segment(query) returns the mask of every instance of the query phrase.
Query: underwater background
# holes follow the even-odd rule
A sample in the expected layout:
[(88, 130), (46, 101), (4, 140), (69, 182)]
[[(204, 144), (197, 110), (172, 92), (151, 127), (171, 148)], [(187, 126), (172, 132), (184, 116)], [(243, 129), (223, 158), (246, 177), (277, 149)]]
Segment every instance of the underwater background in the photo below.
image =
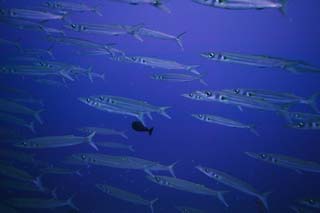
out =
[[(107, 195), (95, 187), (96, 183), (108, 184), (139, 195), (148, 200), (159, 199), (154, 205), (154, 213), (179, 212), (174, 206), (189, 206), (207, 212), (267, 212), (256, 198), (217, 182), (205, 176), (194, 167), (201, 165), (220, 170), (251, 184), (260, 192), (272, 192), (268, 197), (269, 212), (279, 213), (294, 212), (290, 207), (300, 199), (320, 196), (319, 173), (300, 172), (276, 166), (248, 157), (244, 152), (267, 153), (276, 153), (320, 163), (319, 146), (319, 130), (301, 130), (287, 127), (286, 121), (279, 113), (246, 108), (241, 111), (234, 105), (189, 100), (180, 95), (197, 90), (217, 90), (239, 88), (250, 88), (291, 93), (304, 97), (310, 97), (320, 90), (320, 73), (295, 74), (275, 68), (266, 68), (211, 61), (200, 56), (202, 52), (221, 51), (275, 56), (283, 58), (306, 61), (311, 64), (320, 66), (319, 58), (320, 54), (320, 2), (315, 0), (303, 1), (288, 0), (285, 16), (276, 9), (254, 10), (228, 10), (204, 6), (188, 0), (173, 0), (164, 2), (172, 12), (167, 13), (147, 4), (133, 5), (111, 1), (71, 1), (94, 6), (99, 5), (101, 16), (91, 12), (69, 14), (66, 20), (51, 20), (41, 24), (63, 30), (66, 36), (82, 38), (101, 43), (110, 44), (130, 55), (145, 56), (171, 60), (190, 65), (200, 65), (196, 70), (205, 74), (203, 79), (208, 85), (203, 85), (197, 80), (189, 82), (170, 82), (153, 80), (149, 77), (154, 73), (164, 73), (172, 71), (113, 60), (103, 55), (96, 56), (80, 54), (74, 46), (52, 44), (48, 39), (48, 33), (25, 29), (18, 29), (5, 23), (0, 23), (0, 38), (19, 42), (23, 49), (50, 49), (56, 61), (92, 68), (94, 72), (105, 73), (105, 79), (94, 78), (92, 82), (84, 75), (74, 81), (64, 80), (60, 77), (43, 77), (61, 82), (63, 86), (57, 87), (36, 83), (37, 76), (1, 75), (0, 82), (2, 88), (16, 88), (25, 92), (22, 97), (32, 97), (43, 101), (42, 112), (43, 126), (35, 122), (36, 135), (25, 129), (1, 122), (1, 129), (15, 130), (19, 136), (18, 141), (36, 137), (66, 135), (88, 136), (77, 129), (88, 125), (126, 131), (127, 139), (115, 135), (107, 136), (95, 135), (94, 141), (111, 141), (134, 146), (134, 151), (100, 148), (98, 152), (86, 144), (59, 148), (33, 150), (16, 148), (4, 139), (0, 149), (21, 151), (34, 155), (34, 159), (66, 168), (80, 170), (81, 175), (42, 175), (42, 184), (49, 189), (57, 188), (57, 197), (64, 200), (74, 195), (73, 202), (82, 213), (103, 213), (151, 212), (148, 206), (135, 205)], [(223, 196), (230, 206), (226, 207), (217, 199), (211, 196), (198, 195), (161, 186), (148, 181), (144, 171), (96, 166), (70, 165), (64, 163), (65, 159), (76, 153), (92, 153), (134, 156), (167, 165), (178, 162), (174, 169), (176, 176), (218, 190), (229, 191)], [(101, 111), (80, 102), (78, 98), (101, 94), (117, 96), (146, 101), (157, 106), (171, 106), (167, 111), (172, 120), (154, 113), (152, 120), (145, 118), (145, 126), (154, 128), (152, 136), (131, 129), (131, 122), (138, 119), (133, 117)], [(130, 35), (113, 36), (76, 32), (64, 28), (64, 22), (103, 24), (143, 25), (149, 28), (175, 35), (186, 32), (181, 38), (184, 50), (180, 49), (176, 42), (145, 37), (142, 43)], [(212, 114), (255, 125), (258, 137), (247, 129), (233, 128), (198, 121), (190, 115), (195, 113)], [(2, 186), (0, 195), (1, 203), (5, 203), (7, 199), (21, 197), (52, 198), (51, 193), (31, 192), (8, 189)], [(38, 9), (44, 1), (7, 1), (1, 2), (1, 8), (15, 8)], [(17, 63), (10, 60), (20, 54), (20, 50), (10, 45), (1, 45), (1, 65)], [(3, 161), (36, 176), (41, 174), (36, 164), (19, 162), (4, 156)], [(15, 208), (17, 212), (72, 212), (69, 207), (43, 209)], [(289, 110), (314, 113), (310, 106), (296, 105)], [(1, 98), (12, 98), (14, 94), (2, 89)], [(309, 208), (309, 212), (320, 212), (319, 208)]]

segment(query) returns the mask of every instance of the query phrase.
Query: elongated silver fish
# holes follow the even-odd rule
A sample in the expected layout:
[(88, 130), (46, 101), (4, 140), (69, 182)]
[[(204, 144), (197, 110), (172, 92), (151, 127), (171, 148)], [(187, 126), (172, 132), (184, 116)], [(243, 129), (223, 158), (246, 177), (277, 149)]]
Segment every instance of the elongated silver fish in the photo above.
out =
[(103, 25), (85, 24), (81, 24), (71, 23), (63, 26), (66, 27), (64, 28), (74, 31), (84, 33), (91, 33), (107, 35), (112, 36), (128, 35), (132, 35), (135, 38), (140, 41), (143, 39), (139, 36), (138, 31), (144, 25), (138, 24), (140, 25)]
[(307, 130), (320, 130), (320, 120), (310, 120), (302, 121), (304, 120), (297, 121), (291, 120), (291, 122), (286, 126), (288, 127), (296, 129)]
[(286, 118), (289, 123), (293, 123), (299, 121), (305, 122), (320, 121), (320, 115), (318, 114), (307, 113), (297, 112), (292, 112), (284, 111), (286, 112), (281, 112), (284, 117)]
[(102, 16), (101, 12), (99, 12), (98, 7), (93, 7), (86, 5), (82, 3), (71, 2), (63, 1), (46, 1), (43, 5), (48, 8), (60, 11), (69, 12), (95, 12), (97, 15)]
[(270, 9), (276, 8), (274, 9), (279, 9), (284, 14), (287, 0), (274, 1), (272, 0), (194, 0), (192, 1), (206, 6), (210, 6), (212, 7), (225, 9), (238, 10), (247, 10), (254, 9), (258, 10), (272, 8)]
[(154, 38), (164, 40), (172, 40), (176, 42), (182, 50), (184, 50), (183, 43), (182, 45), (181, 37), (187, 32), (180, 33), (179, 35), (175, 36), (162, 32), (154, 30), (147, 28), (143, 27), (139, 29), (137, 33), (141, 36), (145, 36)]
[(210, 178), (211, 178), (215, 180), (228, 186), (243, 192), (247, 194), (258, 198), (263, 204), (267, 210), (269, 209), (267, 201), (267, 196), (269, 193), (262, 194), (260, 193), (253, 187), (249, 184), (243, 181), (228, 174), (215, 169), (213, 169), (201, 166), (197, 166), (196, 168), (201, 172)]
[(176, 82), (188, 82), (192, 81), (199, 80), (202, 84), (207, 86), (207, 83), (202, 79), (203, 75), (191, 75), (176, 73), (165, 73), (163, 74), (153, 74), (151, 77), (152, 79), (157, 80), (163, 81)]
[(231, 104), (237, 106), (241, 111), (243, 106), (244, 107), (251, 108), (262, 110), (273, 111), (286, 111), (288, 107), (288, 105), (280, 105), (274, 104), (264, 101), (250, 98), (246, 97), (240, 97), (236, 95), (234, 95), (228, 92), (218, 91), (214, 91), (207, 90), (203, 91), (197, 91), (190, 93), (186, 94), (182, 94), (182, 96), (187, 98), (190, 99), (199, 101), (216, 102), (227, 104)]
[(150, 175), (154, 175), (152, 173), (154, 170), (155, 172), (160, 171), (169, 171), (172, 176), (175, 176), (174, 171), (173, 169), (176, 164), (176, 162), (168, 166), (155, 162), (135, 157), (127, 156), (117, 156), (101, 154), (83, 153), (79, 153), (81, 154), (76, 154), (72, 155), (72, 158), (82, 162), (85, 162), (89, 164), (116, 168), (125, 169), (130, 169), (146, 171), (145, 172)]
[(50, 209), (68, 206), (71, 208), (76, 210), (79, 211), (79, 210), (73, 203), (73, 197), (72, 197), (67, 200), (48, 199), (38, 198), (14, 198), (6, 200), (5, 202), (12, 206), (19, 208), (23, 208), (42, 209)]
[(121, 200), (135, 204), (140, 205), (148, 206), (150, 208), (151, 212), (152, 213), (154, 212), (154, 208), (153, 207), (154, 203), (158, 200), (157, 198), (153, 200), (150, 201), (143, 198), (139, 195), (123, 190), (119, 188), (114, 187), (106, 184), (96, 184), (95, 186), (100, 190), (108, 195)]
[(19, 126), (28, 128), (32, 133), (34, 133), (36, 132), (34, 126), (34, 122), (32, 122), (28, 123), (28, 122), (18, 117), (11, 115), (12, 114), (2, 113), (0, 111), (0, 122), (3, 123), (17, 125)]
[(128, 136), (124, 133), (127, 131), (121, 131), (113, 129), (97, 127), (89, 127), (91, 126), (87, 127), (79, 128), (80, 131), (88, 133), (96, 132), (97, 135), (118, 135), (126, 139), (128, 139)]
[(43, 124), (43, 122), (40, 116), (40, 113), (44, 111), (43, 109), (35, 111), (25, 106), (5, 99), (0, 99), (0, 111), (5, 112), (19, 114), (32, 116), (41, 124)]
[(208, 59), (216, 61), (231, 63), (241, 64), (259, 67), (260, 68), (277, 68), (293, 73), (297, 74), (302, 73), (320, 73), (320, 68), (309, 64), (303, 61), (297, 60), (292, 60), (276, 57), (261, 55), (255, 55), (235, 53), (225, 52), (208, 52), (206, 53), (202, 53), (201, 56)]
[(268, 153), (261, 153), (245, 152), (246, 155), (253, 158), (279, 166), (290, 169), (294, 170), (300, 173), (303, 171), (308, 172), (320, 173), (320, 164), (311, 161), (307, 161), (291, 157), (283, 155)]
[(57, 20), (61, 20), (65, 19), (65, 13), (64, 15), (41, 11), (36, 10), (24, 9), (16, 8), (13, 8), (9, 9), (0, 9), (0, 17), (11, 18), (16, 18), (23, 19), (40, 21)]
[(0, 161), (0, 175), (4, 176), (18, 180), (25, 181), (34, 184), (39, 190), (44, 191), (44, 187), (42, 185), (40, 177), (35, 178), (25, 171), (17, 168), (13, 166), (9, 165), (5, 162)]
[[(3, 45), (9, 45), (14, 46), (18, 49), (21, 50), (21, 47), (19, 43), (14, 41), (7, 40), (2, 38), (0, 38), (0, 44)], [(1, 18), (0, 21), (1, 23)]]
[(168, 60), (151, 57), (137, 56), (126, 56), (128, 57), (123, 57), (123, 60), (127, 62), (135, 63), (147, 66), (154, 68), (159, 68), (171, 70), (186, 70), (198, 75), (201, 73), (195, 69), (199, 67), (199, 65), (186, 65), (179, 63), (175, 61)]
[(125, 3), (132, 5), (138, 5), (147, 4), (159, 9), (167, 13), (171, 13), (171, 11), (168, 7), (163, 4), (162, 0), (112, 0), (115, 1)]
[(9, 179), (7, 180), (3, 180), (0, 182), (0, 186), (1, 188), (17, 190), (18, 191), (38, 192), (44, 192), (38, 188), (35, 184), (28, 182), (24, 182), (13, 180), (9, 180)]
[(30, 139), (14, 144), (14, 146), (22, 148), (31, 149), (36, 149), (55, 148), (64, 147), (87, 143), (95, 149), (98, 150), (97, 146), (96, 146), (92, 140), (95, 134), (95, 132), (92, 133), (86, 137), (76, 136), (73, 135), (55, 136), (39, 137)]
[(243, 128), (248, 129), (254, 134), (258, 136), (259, 135), (257, 131), (255, 129), (255, 125), (245, 124), (242, 123), (237, 121), (226, 118), (219, 116), (212, 115), (206, 114), (192, 114), (192, 118), (193, 117), (199, 120), (209, 123), (213, 123), (225, 126), (237, 128)]
[(119, 143), (111, 142), (100, 142), (95, 144), (98, 145), (100, 147), (110, 148), (119, 149), (126, 149), (132, 151), (130, 152), (134, 152), (135, 151), (133, 145), (128, 145)]
[(183, 206), (175, 206), (176, 209), (181, 213), (204, 213), (206, 212), (199, 209), (196, 209), (191, 207)]
[(311, 208), (304, 207), (293, 205), (289, 206), (290, 209), (296, 213), (316, 213), (315, 211), (310, 209)]
[[(54, 36), (56, 37), (50, 36), (49, 35), (48, 40), (55, 43), (60, 43), (66, 45), (70, 45), (88, 49), (92, 49), (98, 52), (99, 51), (104, 53), (104, 55), (107, 54), (114, 55), (119, 54), (124, 55), (124, 52), (115, 48), (111, 47), (115, 44), (103, 44), (88, 40), (80, 38), (73, 37), (59, 36)], [(95, 52), (93, 51), (87, 51), (90, 52)]]
[(302, 199), (298, 201), (298, 203), (307, 207), (314, 209), (320, 209), (320, 199), (318, 198), (304, 198), (306, 199)]
[(316, 93), (309, 98), (302, 97), (287, 93), (278, 92), (266, 90), (251, 89), (239, 88), (235, 88), (237, 89), (227, 90), (223, 90), (221, 91), (228, 92), (241, 96), (249, 97), (259, 99), (273, 103), (278, 104), (305, 104), (309, 105), (317, 112), (319, 112), (316, 101), (320, 97), (320, 93)]
[(180, 179), (174, 177), (160, 176), (147, 176), (147, 179), (157, 184), (178, 190), (189, 192), (196, 194), (200, 194), (210, 196), (217, 196), (220, 201), (226, 206), (230, 206), (225, 202), (223, 195), (227, 191), (216, 191), (208, 188), (203, 185), (202, 185), (192, 182), (186, 180)]

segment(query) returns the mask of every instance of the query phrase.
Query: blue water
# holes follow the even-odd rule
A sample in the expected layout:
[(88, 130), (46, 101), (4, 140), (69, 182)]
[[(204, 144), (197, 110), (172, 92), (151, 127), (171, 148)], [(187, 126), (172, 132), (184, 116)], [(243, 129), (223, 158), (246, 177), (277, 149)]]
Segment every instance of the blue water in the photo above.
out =
[[(263, 69), (242, 65), (214, 62), (200, 57), (200, 53), (208, 51), (225, 51), (276, 56), (289, 59), (302, 60), (320, 67), (320, 27), (318, 22), (320, 18), (320, 2), (315, 0), (301, 1), (289, 0), (285, 16), (275, 9), (240, 11), (226, 10), (207, 7), (189, 1), (173, 0), (165, 4), (173, 11), (170, 15), (151, 6), (145, 5), (134, 6), (110, 1), (81, 1), (92, 6), (101, 5), (102, 18), (93, 13), (73, 13), (68, 18), (73, 22), (99, 24), (124, 24), (133, 25), (143, 23), (146, 27), (175, 35), (186, 32), (182, 39), (185, 50), (181, 51), (175, 41), (165, 41), (144, 37), (144, 42), (140, 42), (129, 35), (115, 37), (96, 34), (87, 34), (74, 32), (64, 29), (67, 36), (73, 36), (103, 43), (116, 43), (115, 47), (130, 55), (150, 56), (178, 61), (185, 64), (200, 65), (199, 71), (207, 74), (203, 79), (208, 83), (207, 87), (196, 81), (184, 83), (174, 83), (152, 80), (149, 75), (167, 71), (129, 63), (115, 62), (103, 56), (83, 56), (76, 54), (77, 47), (58, 45), (53, 48), (53, 53), (57, 61), (88, 67), (92, 66), (94, 71), (107, 75), (105, 80), (95, 79), (92, 84), (86, 77), (81, 77), (74, 82), (67, 82), (67, 88), (57, 88), (35, 83), (32, 77), (1, 75), (1, 84), (21, 89), (44, 101), (43, 126), (36, 124), (37, 135), (33, 135), (27, 131), (23, 131), (23, 137), (28, 138), (38, 136), (80, 134), (76, 129), (85, 126), (95, 126), (125, 130), (129, 140), (114, 136), (96, 136), (95, 141), (110, 141), (127, 143), (135, 147), (136, 152), (132, 153), (125, 151), (100, 148), (99, 153), (115, 155), (131, 155), (168, 165), (178, 160), (175, 170), (177, 177), (203, 184), (212, 189), (229, 191), (225, 198), (230, 205), (227, 209), (216, 198), (179, 191), (154, 184), (146, 179), (146, 174), (141, 171), (117, 169), (94, 166), (81, 169), (82, 176), (69, 175), (47, 175), (43, 177), (43, 184), (50, 189), (57, 187), (58, 198), (65, 199), (75, 194), (74, 203), (84, 213), (105, 213), (150, 212), (148, 207), (131, 204), (108, 196), (94, 188), (95, 183), (105, 183), (140, 195), (148, 200), (160, 198), (154, 207), (156, 213), (168, 213), (179, 212), (173, 207), (179, 205), (194, 207), (209, 212), (262, 212), (261, 207), (253, 197), (216, 182), (197, 171), (194, 167), (200, 165), (218, 169), (252, 184), (260, 192), (272, 191), (269, 198), (270, 212), (279, 213), (292, 212), (288, 207), (299, 199), (309, 197), (319, 197), (319, 175), (315, 173), (300, 173), (249, 158), (244, 152), (266, 152), (282, 154), (320, 163), (319, 150), (319, 131), (299, 130), (286, 128), (285, 120), (274, 112), (246, 109), (242, 112), (232, 105), (194, 101), (183, 98), (181, 94), (201, 89), (209, 89), (252, 88), (293, 93), (300, 96), (308, 97), (319, 91), (320, 75), (308, 73), (297, 75), (277, 69)], [(153, 120), (146, 119), (146, 126), (155, 128), (153, 136), (131, 130), (131, 123), (136, 118), (99, 111), (79, 102), (77, 97), (104, 94), (126, 97), (146, 101), (157, 106), (171, 106), (168, 112), (173, 119), (169, 119), (157, 114), (153, 114)], [(29, 30), (20, 30), (1, 23), (0, 37), (13, 41), (19, 41), (23, 48), (48, 48), (52, 45), (46, 39), (46, 33)], [(63, 159), (75, 153), (96, 152), (89, 146), (85, 144), (71, 147), (30, 151), (26, 152), (35, 154), (36, 159), (62, 166)], [(255, 136), (249, 130), (232, 128), (201, 122), (191, 117), (191, 113), (205, 113), (218, 115), (256, 125), (260, 136)], [(49, 194), (17, 192), (1, 189), (1, 200), (16, 197), (35, 197), (50, 198)], [(36, 8), (42, 1), (7, 1), (1, 4), (3, 8)], [(1, 63), (8, 64), (8, 58), (18, 55), (17, 50), (9, 46), (1, 46)], [(68, 212), (69, 208), (58, 208), (50, 210), (19, 209), (19, 212)], [(31, 165), (14, 164), (34, 175), (39, 175), (38, 169)], [(45, 25), (62, 29), (63, 23), (59, 21), (48, 21)], [(313, 112), (308, 106), (298, 105), (291, 110), (295, 111)]]

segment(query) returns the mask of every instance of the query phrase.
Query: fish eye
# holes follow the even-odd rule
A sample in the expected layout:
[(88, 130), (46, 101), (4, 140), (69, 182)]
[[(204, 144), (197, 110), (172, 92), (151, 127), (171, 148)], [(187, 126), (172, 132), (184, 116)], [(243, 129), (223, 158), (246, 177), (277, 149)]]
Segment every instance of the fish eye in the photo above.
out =
[(208, 170), (206, 167), (205, 172), (209, 172), (209, 168)]
[(201, 114), (198, 115), (200, 119), (201, 118), (204, 116)]
[(239, 94), (241, 92), (239, 91), (241, 90), (237, 89), (232, 90), (235, 92), (233, 93)]
[(23, 146), (27, 146), (27, 143), (25, 142), (22, 143)]
[(307, 201), (311, 204), (314, 204), (316, 202), (312, 199), (310, 199)]
[(103, 98), (105, 97), (101, 96), (98, 98), (102, 101), (105, 99)]
[(135, 57), (131, 57), (131, 59), (135, 61), (137, 58)]
[(81, 155), (81, 157), (84, 161), (86, 159), (86, 155)]
[(89, 98), (87, 98), (86, 101), (89, 102), (92, 100)]
[(214, 178), (219, 178), (219, 175), (215, 174), (214, 173)]
[(212, 58), (216, 55), (212, 52), (211, 53), (210, 52), (208, 56), (211, 58)]
[(76, 24), (71, 24), (72, 29), (73, 28), (76, 28)]
[(210, 91), (205, 91), (205, 94), (209, 97), (213, 96), (212, 95), (212, 92)]
[(253, 94), (249, 92), (247, 92), (246, 95), (250, 97), (254, 95)]
[(305, 123), (303, 122), (299, 122), (297, 126), (300, 128), (304, 127), (305, 125)]
[(220, 96), (219, 99), (223, 101), (224, 100), (226, 100), (226, 97), (224, 96)]
[(158, 177), (155, 177), (155, 179), (158, 183), (159, 182), (162, 180)]
[(263, 159), (266, 159), (267, 155), (266, 157), (266, 154), (262, 154), (259, 156)]

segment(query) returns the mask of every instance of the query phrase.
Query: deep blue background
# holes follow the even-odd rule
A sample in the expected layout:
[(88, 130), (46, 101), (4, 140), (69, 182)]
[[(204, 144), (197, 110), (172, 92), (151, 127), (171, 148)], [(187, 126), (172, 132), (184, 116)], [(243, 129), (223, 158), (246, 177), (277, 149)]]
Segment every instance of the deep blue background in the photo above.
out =
[[(319, 131), (302, 131), (286, 128), (284, 119), (275, 113), (246, 109), (242, 113), (234, 106), (215, 103), (197, 102), (183, 98), (180, 94), (200, 89), (253, 88), (288, 92), (307, 97), (319, 91), (320, 76), (315, 74), (296, 75), (275, 69), (261, 69), (253, 67), (209, 61), (199, 56), (200, 52), (213, 51), (229, 51), (277, 56), (292, 59), (299, 59), (320, 66), (319, 58), (320, 50), (319, 1), (311, 0), (304, 2), (295, 0), (289, 1), (286, 17), (276, 10), (242, 11), (235, 11), (216, 9), (196, 4), (191, 1), (173, 0), (167, 3), (173, 14), (167, 14), (150, 6), (134, 6), (108, 1), (82, 1), (89, 5), (102, 5), (102, 18), (93, 13), (72, 14), (70, 19), (74, 22), (105, 24), (135, 24), (144, 23), (146, 27), (175, 35), (187, 31), (182, 39), (185, 49), (183, 53), (174, 41), (164, 41), (148, 38), (142, 43), (129, 36), (114, 37), (65, 31), (68, 36), (75, 36), (105, 43), (117, 43), (116, 47), (123, 50), (129, 55), (151, 56), (173, 60), (186, 64), (201, 65), (199, 71), (208, 73), (204, 80), (210, 85), (206, 87), (196, 81), (187, 83), (172, 83), (150, 80), (151, 73), (167, 71), (131, 64), (112, 61), (103, 56), (80, 56), (76, 54), (76, 47), (58, 45), (53, 50), (56, 59), (68, 63), (78, 64), (85, 67), (93, 66), (95, 72), (106, 72), (106, 81), (97, 80), (92, 83), (84, 77), (73, 83), (69, 83), (67, 88), (55, 88), (37, 84), (28, 77), (22, 78), (18, 76), (1, 76), (1, 82), (27, 91), (45, 101), (44, 126), (36, 126), (38, 136), (72, 134), (80, 134), (75, 128), (91, 125), (126, 130), (129, 137), (128, 141), (118, 137), (96, 137), (96, 141), (105, 140), (124, 142), (135, 146), (135, 156), (167, 164), (179, 161), (175, 171), (178, 177), (194, 181), (215, 189), (230, 190), (226, 198), (231, 207), (227, 209), (215, 198), (181, 192), (156, 185), (146, 180), (144, 172), (98, 167), (93, 167), (83, 170), (84, 176), (46, 176), (43, 183), (51, 188), (58, 186), (58, 196), (63, 199), (75, 193), (75, 202), (82, 212), (108, 212), (112, 213), (133, 212), (150, 212), (147, 207), (137, 206), (109, 197), (94, 188), (94, 183), (107, 183), (141, 195), (147, 199), (160, 198), (155, 205), (155, 212), (175, 212), (173, 205), (188, 205), (211, 212), (257, 212), (257, 205), (254, 198), (214, 182), (193, 168), (199, 164), (218, 169), (249, 182), (261, 192), (272, 191), (269, 201), (271, 212), (279, 213), (290, 212), (288, 206), (299, 198), (319, 196), (319, 174), (301, 174), (251, 159), (243, 153), (247, 151), (279, 153), (319, 162)], [(76, 98), (89, 95), (106, 94), (144, 100), (159, 106), (173, 106), (168, 112), (172, 116), (171, 120), (155, 114), (153, 120), (147, 120), (147, 125), (155, 127), (154, 134), (150, 137), (132, 131), (130, 125), (133, 118), (102, 112), (81, 103)], [(20, 40), (24, 48), (50, 48), (50, 43), (46, 41), (46, 33), (17, 29), (1, 24), (0, 37), (12, 40)], [(192, 113), (210, 113), (257, 125), (257, 130), (261, 136), (257, 137), (248, 131), (203, 123), (191, 117)], [(36, 151), (37, 158), (54, 162), (62, 162), (65, 157), (77, 152), (95, 152), (91, 147), (84, 145), (62, 149)], [(7, 7), (35, 8), (41, 1), (9, 1), (1, 3)], [(7, 59), (18, 53), (9, 47), (2, 46), (0, 54), (2, 63), (7, 63)], [(104, 149), (100, 153), (117, 154), (131, 154), (124, 151), (116, 151)], [(61, 23), (57, 21), (47, 22), (47, 26), (62, 27)], [(310, 111), (307, 106), (299, 106), (293, 110)], [(63, 212), (60, 208), (54, 212)]]

